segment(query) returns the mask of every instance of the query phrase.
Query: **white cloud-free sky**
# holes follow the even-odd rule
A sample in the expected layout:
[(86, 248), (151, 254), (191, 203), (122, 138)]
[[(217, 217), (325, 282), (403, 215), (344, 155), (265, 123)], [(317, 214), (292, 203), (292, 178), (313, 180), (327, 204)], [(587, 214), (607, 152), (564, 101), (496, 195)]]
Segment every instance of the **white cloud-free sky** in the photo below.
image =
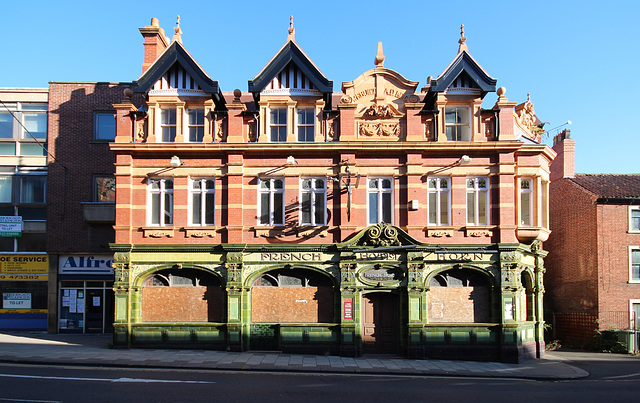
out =
[[(255, 76), (285, 42), (290, 15), (294, 16), (297, 43), (334, 84), (334, 91), (340, 91), (342, 82), (351, 81), (373, 66), (377, 43), (383, 41), (386, 67), (394, 70), (423, 87), (428, 76), (437, 77), (457, 54), (461, 23), (465, 25), (465, 34), (470, 53), (499, 84), (507, 89), (506, 95), (513, 102), (525, 102), (529, 92), (538, 116), (550, 129), (571, 120), (571, 133), (576, 142), (576, 171), (580, 173), (639, 173), (640, 126), (634, 121), (640, 114), (633, 109), (640, 92), (638, 38), (640, 23), (640, 2), (634, 0), (590, 1), (539, 0), (534, 2), (494, 1), (362, 1), (328, 0), (316, 2), (268, 1), (166, 1), (140, 2), (116, 0), (100, 2), (70, 0), (58, 2), (34, 0), (3, 4), (2, 28), (4, 40), (0, 42), (4, 62), (0, 64), (0, 87), (46, 87), (49, 81), (131, 81), (140, 77), (143, 54), (142, 38), (138, 30), (156, 16), (168, 36), (172, 37), (177, 15), (181, 17), (183, 44), (213, 79), (218, 80), (223, 91), (247, 90), (247, 81)], [(497, 97), (494, 92), (485, 97), (484, 108), (492, 107)], [(551, 143), (555, 130), (544, 141)], [(628, 111), (621, 115), (615, 111), (623, 108)]]

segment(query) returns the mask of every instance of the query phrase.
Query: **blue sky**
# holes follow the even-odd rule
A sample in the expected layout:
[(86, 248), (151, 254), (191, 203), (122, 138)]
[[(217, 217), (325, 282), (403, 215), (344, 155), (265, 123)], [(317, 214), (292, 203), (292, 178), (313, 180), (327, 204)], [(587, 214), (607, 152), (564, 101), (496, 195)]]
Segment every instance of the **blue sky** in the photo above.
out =
[[(640, 1), (555, 1), (517, 2), (496, 0), (492, 2), (474, 1), (334, 1), (308, 2), (276, 1), (156, 1), (147, 3), (116, 0), (96, 3), (74, 0), (58, 2), (34, 0), (26, 3), (12, 2), (3, 5), (3, 40), (0, 44), (5, 62), (0, 65), (0, 87), (46, 87), (50, 81), (132, 81), (140, 76), (143, 53), (142, 38), (138, 30), (157, 17), (168, 36), (172, 36), (177, 14), (181, 16), (183, 44), (213, 79), (218, 80), (223, 91), (247, 90), (247, 81), (255, 76), (285, 42), (290, 15), (294, 16), (297, 42), (329, 79), (334, 80), (334, 91), (340, 91), (342, 82), (351, 81), (372, 67), (378, 41), (383, 41), (386, 67), (394, 70), (423, 87), (428, 76), (437, 77), (457, 54), (460, 26), (464, 23), (469, 51), (491, 76), (507, 89), (506, 95), (513, 102), (525, 102), (529, 92), (537, 115), (552, 128), (571, 120), (572, 137), (576, 140), (576, 173), (640, 173), (637, 157), (640, 144), (640, 125), (614, 111), (623, 106), (632, 108), (640, 91), (637, 36), (640, 25)], [(491, 107), (498, 96), (493, 93), (486, 95), (483, 107)], [(555, 131), (545, 140), (550, 144)]]

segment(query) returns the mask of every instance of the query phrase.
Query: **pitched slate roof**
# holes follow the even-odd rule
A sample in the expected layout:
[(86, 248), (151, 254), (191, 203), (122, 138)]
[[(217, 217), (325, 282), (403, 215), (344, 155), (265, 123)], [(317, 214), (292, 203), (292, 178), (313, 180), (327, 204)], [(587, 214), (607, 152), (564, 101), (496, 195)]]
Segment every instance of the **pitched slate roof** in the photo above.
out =
[(640, 174), (577, 174), (572, 178), (566, 178), (592, 193), (598, 197), (598, 203), (605, 204), (636, 204), (640, 203)]

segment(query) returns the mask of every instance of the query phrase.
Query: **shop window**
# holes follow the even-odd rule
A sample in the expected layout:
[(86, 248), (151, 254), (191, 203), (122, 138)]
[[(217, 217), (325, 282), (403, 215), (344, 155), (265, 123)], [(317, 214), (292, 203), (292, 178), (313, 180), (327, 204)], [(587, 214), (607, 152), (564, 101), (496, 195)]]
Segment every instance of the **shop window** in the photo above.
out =
[(161, 124), (160, 124), (162, 136), (162, 142), (175, 142), (176, 135), (177, 131), (176, 109), (162, 109), (161, 112)]
[(194, 179), (190, 181), (190, 195), (191, 225), (200, 226), (215, 225), (214, 217), (215, 207), (215, 179)]
[(369, 178), (368, 181), (367, 191), (368, 195), (368, 224), (370, 225), (382, 222), (393, 224), (393, 183), (391, 178)]
[(470, 114), (470, 109), (466, 107), (457, 107), (455, 108), (446, 108), (445, 113), (445, 127), (447, 140), (452, 141), (471, 141)]
[(629, 209), (629, 232), (640, 232), (640, 207), (634, 206), (630, 206)]
[(323, 178), (306, 178), (301, 180), (301, 201), (300, 210), (301, 208), (300, 221), (300, 225), (325, 225), (326, 199), (326, 180)]
[(489, 322), (491, 313), (490, 304), (490, 287), (487, 279), (483, 274), (471, 269), (451, 269), (432, 277), (429, 283), (428, 301), (429, 307), (428, 318), (430, 323), (466, 323)]
[(94, 115), (94, 139), (100, 141), (114, 141), (116, 134), (116, 115), (112, 112), (95, 112)]
[(189, 142), (202, 142), (204, 137), (204, 109), (190, 109), (188, 112), (188, 122)]
[(306, 108), (302, 109), (297, 109), (297, 137), (299, 142), (311, 142), (315, 141), (315, 109), (311, 108)]
[(2, 309), (16, 309), (39, 310), (46, 310), (48, 294), (47, 281), (3, 281), (0, 281), (0, 293), (3, 297), (3, 302)]
[(450, 225), (450, 178), (429, 178), (428, 181), (428, 207), (427, 205), (428, 224), (431, 225), (441, 226)]
[(263, 274), (253, 282), (251, 314), (253, 323), (324, 323), (333, 322), (333, 284), (328, 276), (311, 270), (293, 269), (280, 269)]
[(533, 226), (533, 180), (529, 178), (521, 178), (520, 181), (520, 226)]
[(259, 179), (259, 223), (262, 225), (284, 225), (284, 179), (280, 178), (271, 178), (269, 179)]
[(95, 175), (93, 183), (93, 202), (111, 203), (115, 203), (115, 175)]
[(640, 283), (640, 246), (629, 246), (629, 282), (634, 283)]
[(489, 179), (482, 177), (480, 178), (467, 178), (467, 225), (489, 225), (489, 205)]
[(276, 108), (274, 109), (270, 109), (269, 114), (269, 120), (270, 142), (287, 142), (287, 108)]
[(173, 180), (169, 179), (149, 179), (148, 190), (149, 191), (150, 203), (148, 222), (152, 225), (161, 226), (171, 226), (173, 223)]

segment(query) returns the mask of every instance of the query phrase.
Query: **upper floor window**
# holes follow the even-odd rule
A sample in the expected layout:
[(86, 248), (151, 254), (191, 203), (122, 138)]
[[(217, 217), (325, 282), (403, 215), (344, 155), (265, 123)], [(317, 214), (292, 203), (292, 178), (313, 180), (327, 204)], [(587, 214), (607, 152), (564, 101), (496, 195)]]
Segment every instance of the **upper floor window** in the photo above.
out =
[(306, 178), (301, 180), (301, 207), (300, 225), (325, 225), (326, 186), (326, 182), (324, 178)]
[(433, 225), (450, 225), (450, 178), (428, 178), (428, 224)]
[(188, 112), (188, 120), (189, 142), (202, 142), (204, 135), (204, 109), (190, 109)]
[(0, 215), (15, 215), (22, 216), (24, 220), (46, 220), (46, 176), (43, 174), (31, 174), (25, 175), (20, 174), (14, 175), (6, 175), (0, 176)]
[(640, 207), (636, 206), (630, 206), (629, 209), (629, 231), (632, 232), (640, 232)]
[(161, 122), (162, 142), (175, 142), (177, 125), (176, 124), (176, 109), (161, 109)]
[(446, 108), (445, 113), (445, 127), (447, 140), (452, 141), (471, 141), (470, 118), (470, 109), (466, 107), (457, 107), (455, 108)]
[(489, 225), (489, 179), (484, 177), (478, 178), (467, 178), (467, 225)]
[(115, 189), (116, 191), (115, 182), (115, 175), (95, 175), (93, 183), (93, 202), (114, 203), (115, 201)]
[(150, 204), (148, 222), (152, 225), (165, 226), (169, 226), (173, 224), (173, 179), (149, 179), (148, 189), (150, 198)]
[(520, 225), (525, 226), (533, 226), (533, 180), (530, 178), (521, 178), (520, 181)]
[(382, 222), (392, 224), (393, 208), (393, 184), (391, 178), (370, 178), (368, 181), (367, 191), (368, 195), (368, 224), (375, 224)]
[(19, 102), (6, 105), (9, 110), (0, 111), (0, 155), (42, 156), (46, 154), (47, 126), (47, 115), (48, 105), (45, 103), (25, 103)]
[(210, 226), (215, 224), (214, 218), (215, 204), (215, 179), (195, 179), (190, 181), (190, 195), (191, 225), (200, 226)]
[(306, 108), (302, 109), (297, 109), (297, 137), (299, 142), (311, 142), (315, 141), (315, 109), (311, 108)]
[(640, 246), (629, 246), (629, 255), (630, 253), (629, 261), (630, 267), (629, 282), (640, 282)]
[(39, 176), (32, 175), (34, 176), (19, 176), (20, 180), (19, 184), (20, 188), (20, 204), (44, 204), (46, 201), (45, 194), (46, 196), (46, 176), (38, 175)]
[(116, 118), (114, 112), (96, 112), (94, 115), (94, 139), (97, 140), (107, 141), (111, 141), (115, 140), (116, 132)]
[(262, 225), (284, 225), (284, 179), (280, 178), (274, 178), (266, 179), (259, 179), (259, 223)]
[(270, 142), (286, 142), (287, 138), (287, 108), (277, 108), (275, 109), (270, 109), (269, 127), (270, 133)]

